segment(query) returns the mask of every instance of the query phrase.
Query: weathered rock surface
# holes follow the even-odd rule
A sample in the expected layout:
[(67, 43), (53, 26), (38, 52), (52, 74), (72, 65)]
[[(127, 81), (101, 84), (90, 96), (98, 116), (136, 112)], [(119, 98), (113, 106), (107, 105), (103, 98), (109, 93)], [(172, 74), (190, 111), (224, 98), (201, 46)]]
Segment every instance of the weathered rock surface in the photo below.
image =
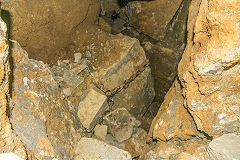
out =
[(123, 89), (113, 97), (113, 99), (114, 103), (112, 108), (114, 109), (119, 108), (126, 108), (129, 112), (131, 114), (143, 123), (144, 123), (144, 126), (150, 126), (150, 124), (148, 124), (142, 118), (147, 111), (153, 100), (155, 96), (153, 81), (151, 73), (151, 70), (148, 66), (144, 71), (137, 76), (129, 85), (126, 89)]
[(207, 150), (211, 159), (215, 160), (216, 159), (222, 160), (235, 159), (239, 159), (240, 157), (240, 136), (233, 134), (225, 134), (220, 137), (213, 139), (214, 140), (210, 142)]
[(131, 3), (132, 12), (132, 16), (130, 20), (130, 24), (139, 30), (139, 32), (146, 34), (158, 40), (159, 40), (163, 39), (166, 33), (166, 30), (167, 26), (172, 19), (175, 14), (180, 6), (182, 0), (173, 1), (161, 0), (154, 0), (156, 1), (146, 2), (137, 2)]
[(107, 144), (101, 141), (95, 139), (87, 138), (83, 137), (79, 142), (75, 150), (76, 154), (78, 154), (78, 155), (75, 159), (75, 160), (90, 159), (111, 159), (126, 160), (130, 160), (131, 158), (131, 154), (123, 150), (117, 148), (113, 146)]
[[(232, 159), (228, 157), (235, 156), (239, 158), (238, 150), (231, 150), (235, 153), (226, 152), (230, 147), (238, 148), (239, 137), (231, 135), (220, 136), (225, 133), (239, 133), (240, 114), (238, 98), (239, 100), (239, 63), (239, 45), (240, 35), (238, 22), (239, 16), (239, 6), (239, 1), (234, 1), (194, 0), (191, 4), (189, 11), (188, 28), (188, 43), (182, 59), (178, 67), (178, 76), (174, 84), (166, 96), (164, 102), (160, 108), (159, 112), (153, 122), (149, 135), (157, 139), (168, 141), (167, 143), (174, 143), (173, 148), (180, 147), (180, 150), (173, 154), (175, 159), (205, 159), (223, 157), (227, 157), (226, 159)], [(165, 154), (160, 154), (164, 149), (157, 151), (159, 146), (149, 152), (150, 157), (159, 158)], [(183, 137), (190, 140), (181, 142), (182, 146), (170, 140), (175, 140), (174, 136), (181, 138)], [(179, 115), (182, 120), (177, 120), (171, 126), (171, 119), (178, 118)], [(207, 153), (207, 145), (211, 139), (216, 137), (220, 137), (210, 142)], [(192, 128), (185, 124), (192, 124), (193, 128), (192, 132), (187, 129)], [(164, 124), (165, 117), (169, 117), (167, 125)], [(180, 110), (170, 110), (174, 106)], [(228, 139), (236, 139), (235, 144)], [(164, 158), (172, 158), (172, 153)], [(204, 133), (205, 137), (198, 133)], [(175, 136), (184, 134), (187, 136)], [(178, 124), (182, 121), (183, 126)], [(194, 136), (201, 139), (196, 140)], [(172, 129), (178, 132), (171, 132)], [(184, 124), (188, 127), (184, 129)], [(188, 137), (188, 132), (192, 137)], [(161, 146), (161, 142), (156, 143)], [(172, 138), (168, 140), (168, 136)]]
[(108, 105), (107, 102), (107, 97), (104, 95), (93, 89), (87, 94), (87, 95), (84, 100), (83, 100), (79, 103), (78, 110), (78, 116), (80, 120), (80, 121), (83, 125), (88, 131), (91, 131), (99, 121), (104, 115), (105, 112)]
[(75, 36), (81, 36), (83, 41), (87, 36), (86, 30), (90, 29), (96, 21), (98, 16), (100, 7), (98, 0), (84, 0), (80, 1), (76, 0), (69, 0), (66, 4), (66, 1), (62, 0), (55, 0), (51, 1), (45, 0), (34, 1), (28, 0), (21, 1), (15, 0), (7, 1), (9, 0), (2, 0), (2, 7), (5, 11), (3, 16), (9, 16), (7, 17), (11, 22), (11, 38), (17, 40), (29, 54), (30, 58), (32, 58), (43, 61), (50, 64), (55, 64), (59, 58), (64, 59), (69, 58), (73, 58), (74, 53), (77, 48), (75, 47), (74, 40), (78, 38)]
[[(12, 95), (12, 103), (11, 122), (15, 131), (25, 146), (31, 153), (33, 158), (40, 159), (53, 158), (68, 159), (71, 155), (70, 151), (74, 144), (74, 138), (77, 142), (79, 136), (74, 127), (70, 112), (66, 102), (60, 97), (63, 97), (57, 83), (54, 79), (49, 67), (41, 62), (34, 60), (28, 58), (27, 54), (16, 41), (12, 41), (12, 51), (14, 67), (13, 74), (14, 72), (14, 77)], [(69, 141), (71, 138), (73, 142)]]
[[(240, 2), (236, 0), (232, 1), (228, 1), (226, 0), (219, 2), (212, 0), (209, 1), (203, 0), (201, 4), (197, 1), (193, 1), (190, 11), (188, 30), (189, 31), (187, 48), (179, 65), (178, 72), (179, 70), (179, 78), (183, 87), (184, 105), (192, 115), (199, 131), (200, 130), (211, 136), (216, 136), (224, 133), (239, 132), (240, 119), (239, 118), (240, 113), (238, 100), (240, 95), (238, 91), (239, 89), (239, 64), (238, 66), (240, 50), (239, 51), (240, 43), (239, 45), (240, 35), (238, 21), (240, 15), (238, 15)], [(196, 11), (196, 7), (199, 7), (199, 12)]]
[(0, 92), (0, 97), (1, 101), (0, 102), (0, 153), (13, 152), (22, 158), (26, 159), (26, 153), (25, 149), (18, 136), (13, 132), (12, 127), (9, 120), (10, 111), (9, 104), (10, 97), (9, 95), (10, 81), (9, 77), (11, 72), (10, 70), (9, 57), (9, 48), (6, 31), (7, 33), (7, 27), (6, 25), (0, 17), (0, 81), (1, 85)]
[(207, 150), (207, 145), (209, 142), (210, 141), (202, 140), (192, 140), (184, 142), (183, 143), (183, 151), (181, 153), (176, 156), (176, 159), (180, 160), (184, 159), (189, 160), (205, 160), (209, 159), (209, 156), (206, 150)]
[[(100, 53), (103, 53), (98, 55), (94, 54), (89, 59), (93, 65), (97, 70), (93, 74), (97, 81), (99, 85), (103, 86), (104, 91), (114, 91), (125, 84), (132, 80), (136, 75), (138, 71), (144, 70), (144, 66), (148, 65), (148, 61), (146, 58), (145, 53), (139, 43), (137, 39), (121, 35), (117, 35), (115, 36), (111, 36), (107, 37), (105, 44), (101, 43), (106, 47), (101, 47)], [(100, 50), (93, 49), (92, 52), (98, 52)], [(95, 43), (97, 43), (97, 38)]]
[(181, 92), (181, 88), (178, 82), (179, 81), (175, 81), (173, 85), (167, 94), (164, 101), (159, 110), (157, 115), (154, 119), (149, 133), (149, 137), (151, 137), (154, 139), (159, 139), (163, 141), (174, 140), (187, 140), (198, 135), (198, 132), (191, 116), (184, 107), (184, 99), (182, 96)]
[[(109, 96), (113, 96), (121, 90), (129, 87), (130, 81), (137, 89), (134, 94), (134, 87), (129, 91), (124, 93), (135, 96), (136, 92), (140, 92), (145, 99), (140, 99), (146, 109), (146, 104), (150, 104), (153, 98), (154, 94), (150, 68), (145, 65), (149, 65), (144, 52), (137, 40), (121, 35), (112, 36), (104, 34), (108, 39), (104, 42), (99, 41), (98, 46), (85, 50), (75, 63), (68, 60), (60, 61), (56, 65), (51, 68), (42, 62), (28, 58), (28, 55), (16, 41), (12, 41), (13, 71), (13, 75), (11, 109), (10, 113), (11, 117), (12, 128), (18, 135), (25, 146), (29, 157), (36, 159), (70, 159), (75, 157), (74, 148), (81, 137), (85, 135), (92, 137), (91, 133), (85, 132), (84, 127), (88, 131), (92, 131), (96, 124), (100, 121), (111, 101)], [(125, 108), (127, 114), (121, 113), (114, 115), (117, 119), (116, 124), (107, 126), (113, 131), (114, 138), (121, 142), (130, 138), (134, 132), (135, 127), (139, 127), (140, 123), (136, 118), (130, 115)], [(105, 139), (107, 131), (105, 126), (103, 135), (94, 135), (100, 138)], [(101, 47), (100, 51), (103, 55), (96, 55), (95, 49), (99, 49)], [(150, 91), (149, 102), (144, 92)], [(113, 127), (120, 127), (122, 129), (115, 133)], [(105, 93), (99, 91), (93, 90), (95, 85)], [(123, 140), (122, 137), (126, 132), (129, 133)], [(105, 42), (106, 46), (100, 44)], [(116, 79), (116, 76), (122, 79)], [(114, 54), (118, 53), (119, 57)], [(136, 99), (134, 103), (138, 103)], [(109, 44), (114, 44), (115, 46)]]
[[(106, 28), (110, 28), (120, 33), (120, 32), (131, 37), (137, 38), (140, 42), (145, 51), (146, 55), (149, 60), (152, 73), (154, 79), (154, 83), (156, 95), (155, 101), (162, 103), (165, 95), (171, 86), (177, 74), (177, 66), (186, 45), (186, 38), (187, 32), (186, 28), (188, 12), (188, 8), (191, 0), (179, 0), (172, 2), (164, 0), (157, 0), (148, 2), (146, 1), (135, 1), (129, 2), (129, 5), (121, 9), (119, 7), (117, 4), (117, 0), (101, 0), (102, 18), (109, 24), (107, 25), (99, 21), (99, 22), (102, 29), (109, 33)], [(111, 16), (115, 9), (119, 13), (120, 19), (111, 20)], [(155, 115), (157, 114), (158, 106), (153, 113)], [(123, 22), (119, 24), (118, 20)], [(122, 27), (120, 26), (124, 25), (128, 27)], [(159, 41), (161, 39), (164, 41)]]
[[(146, 122), (145, 120), (141, 120), (142, 116), (147, 110), (153, 99), (155, 95), (153, 86), (153, 82), (150, 69), (151, 68), (147, 67), (148, 63), (145, 53), (137, 39), (121, 35), (109, 35), (101, 31), (94, 33), (93, 35), (94, 39), (90, 39), (85, 43), (86, 45), (82, 48), (81, 53), (85, 53), (83, 56), (90, 64), (88, 68), (92, 68), (91, 76), (93, 77), (95, 85), (107, 95), (114, 102), (108, 105), (114, 109), (123, 107), (127, 109), (135, 117), (143, 122)], [(92, 56), (86, 56), (88, 52)], [(146, 124), (146, 126), (150, 124)]]
[(150, 160), (161, 159), (159, 160), (164, 159), (169, 159), (171, 156), (176, 155), (182, 152), (182, 148), (175, 143), (173, 142), (158, 142), (155, 147), (155, 148), (151, 150), (143, 156), (143, 159)]
[(162, 141), (157, 142), (156, 146), (151, 150), (143, 156), (142, 155), (141, 159), (151, 160), (162, 159), (185, 160), (204, 160), (209, 159), (208, 155), (206, 151), (207, 146), (207, 142), (205, 142), (201, 140), (189, 140), (191, 141), (180, 142), (182, 141), (176, 142), (178, 141), (160, 142)]
[(128, 151), (132, 156), (133, 157), (137, 157), (144, 154), (146, 151), (150, 150), (150, 146), (146, 143), (147, 132), (143, 129), (140, 128), (136, 129), (135, 133), (133, 133), (132, 137), (123, 144), (124, 146), (123, 145), (124, 150)]
[(119, 108), (107, 114), (104, 118), (104, 120), (106, 124), (108, 127), (109, 133), (111, 133), (116, 139), (120, 143), (128, 139), (132, 136), (134, 129), (134, 127), (138, 127), (140, 124), (140, 122), (136, 120), (136, 118), (131, 115), (125, 108)]

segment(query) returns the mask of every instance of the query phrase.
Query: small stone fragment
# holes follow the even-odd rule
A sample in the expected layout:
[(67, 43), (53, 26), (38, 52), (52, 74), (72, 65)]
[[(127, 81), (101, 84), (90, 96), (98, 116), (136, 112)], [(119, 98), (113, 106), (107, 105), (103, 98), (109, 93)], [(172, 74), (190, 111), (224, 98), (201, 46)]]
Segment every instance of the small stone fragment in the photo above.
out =
[(89, 131), (91, 131), (95, 126), (98, 123), (99, 119), (103, 117), (105, 110), (107, 106), (107, 97), (104, 95), (92, 89), (85, 98), (84, 100), (79, 103), (78, 110), (78, 116), (83, 126)]
[(78, 154), (78, 155), (75, 159), (75, 160), (79, 160), (86, 159), (86, 160), (91, 159), (102, 159), (109, 160), (113, 159), (120, 160), (130, 160), (131, 158), (131, 154), (126, 151), (120, 149), (116, 147), (110, 145), (104, 142), (100, 141), (96, 139), (88, 138), (83, 137), (79, 142), (75, 150), (76, 154)]
[(91, 56), (91, 55), (90, 51), (86, 51), (86, 53), (85, 51), (86, 57), (90, 58)]
[(81, 62), (82, 54), (80, 53), (75, 53), (74, 56), (74, 62), (79, 63)]
[(135, 117), (134, 117), (124, 108), (119, 108), (111, 112), (104, 117), (104, 119), (109, 128), (109, 132), (115, 137), (117, 141), (121, 143), (122, 142), (130, 138), (132, 135), (134, 128), (139, 126), (139, 121), (137, 121)]
[(106, 138), (107, 132), (107, 128), (109, 128), (105, 125), (101, 125), (97, 124), (94, 129), (94, 133), (96, 137), (100, 138), (101, 140), (105, 140)]
[(71, 95), (71, 88), (64, 88), (63, 91), (64, 95), (69, 96)]

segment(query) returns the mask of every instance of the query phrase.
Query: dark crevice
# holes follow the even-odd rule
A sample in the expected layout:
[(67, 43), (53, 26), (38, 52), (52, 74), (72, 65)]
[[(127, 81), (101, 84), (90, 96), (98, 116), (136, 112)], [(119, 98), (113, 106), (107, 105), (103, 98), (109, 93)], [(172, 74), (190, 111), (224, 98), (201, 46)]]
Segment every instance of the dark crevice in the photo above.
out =
[(126, 6), (129, 2), (136, 1), (155, 1), (153, 0), (117, 0), (117, 2), (120, 8), (122, 8)]
[(10, 118), (11, 114), (12, 106), (10, 100), (12, 98), (13, 82), (14, 81), (13, 70), (14, 67), (12, 53), (12, 42), (10, 40), (12, 36), (11, 35), (11, 24), (12, 26), (11, 16), (9, 12), (10, 11), (2, 10), (1, 11), (1, 16), (2, 20), (6, 23), (7, 27), (7, 34), (8, 46), (9, 46), (8, 50), (9, 52), (8, 54), (9, 58), (8, 56), (9, 66), (10, 72), (8, 76), (8, 80), (9, 84), (8, 82), (9, 88), (7, 98), (7, 104), (6, 113), (9, 118)]
[(180, 5), (175, 14), (169, 22), (166, 27), (166, 30), (172, 30), (173, 27), (174, 29), (175, 22), (176, 22), (181, 11), (183, 7), (184, 3), (186, 0), (183, 0)]
[(203, 135), (203, 137), (198, 135), (199, 138), (203, 138), (204, 137), (208, 140), (213, 140), (213, 136), (209, 136), (206, 132), (202, 131), (197, 128), (197, 123), (195, 121), (193, 116), (190, 112), (188, 108), (186, 108), (186, 109), (188, 113), (192, 119), (193, 122), (195, 126), (197, 131)]

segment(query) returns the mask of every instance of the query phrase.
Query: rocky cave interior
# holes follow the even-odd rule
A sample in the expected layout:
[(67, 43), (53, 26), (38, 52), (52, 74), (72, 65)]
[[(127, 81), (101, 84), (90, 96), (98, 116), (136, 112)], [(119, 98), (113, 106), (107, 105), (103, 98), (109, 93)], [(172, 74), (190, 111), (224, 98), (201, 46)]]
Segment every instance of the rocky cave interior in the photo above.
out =
[[(230, 127), (222, 127), (223, 129), (209, 129), (210, 123), (219, 123), (207, 118), (209, 110), (197, 111), (191, 107), (190, 102), (198, 105), (213, 102), (204, 98), (198, 101), (191, 97), (199, 98), (217, 92), (207, 81), (220, 85), (221, 78), (204, 78), (200, 76), (216, 76), (214, 68), (208, 72), (204, 70), (196, 76), (196, 72), (191, 69), (199, 65), (193, 62), (199, 59), (186, 56), (204, 48), (204, 34), (212, 37), (214, 22), (200, 25), (205, 22), (203, 17), (208, 13), (204, 7), (213, 7), (214, 0), (147, 0), (66, 0), (40, 0), (36, 1), (26, 0), (1, 0), (1, 16), (6, 25), (6, 31), (1, 21), (1, 39), (5, 38), (6, 44), (1, 44), (1, 48), (8, 48), (8, 62), (3, 64), (4, 72), (1, 84), (7, 84), (3, 92), (6, 100), (6, 109), (1, 111), (7, 115), (0, 123), (3, 132), (14, 136), (3, 136), (0, 131), (0, 153), (12, 152), (23, 159), (60, 159), (145, 159), (206, 159), (216, 156), (217, 147), (208, 145), (214, 138), (226, 133), (236, 133), (226, 138), (239, 140), (239, 109), (233, 116)], [(220, 111), (214, 115), (210, 114), (209, 118), (218, 116), (226, 116), (224, 112)], [(229, 70), (227, 74), (231, 75), (231, 65), (226, 65), (224, 70)], [(226, 2), (217, 6), (231, 6), (230, 2)], [(230, 59), (234, 62), (233, 70), (240, 63)], [(202, 117), (207, 120), (203, 122)], [(196, 45), (199, 49), (195, 49)]]

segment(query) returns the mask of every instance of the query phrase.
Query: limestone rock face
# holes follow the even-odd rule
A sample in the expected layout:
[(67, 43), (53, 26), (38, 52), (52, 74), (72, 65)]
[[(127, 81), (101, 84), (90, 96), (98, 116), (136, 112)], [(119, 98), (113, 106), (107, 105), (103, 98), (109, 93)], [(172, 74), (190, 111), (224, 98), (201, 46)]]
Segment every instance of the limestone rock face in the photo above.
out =
[[(179, 73), (179, 78), (183, 87), (183, 94), (185, 98), (184, 105), (192, 115), (196, 124), (198, 129), (212, 136), (220, 135), (226, 132), (240, 132), (239, 127), (240, 123), (239, 114), (240, 116), (239, 102), (238, 100), (240, 95), (239, 92), (239, 61), (240, 47), (239, 14), (238, 15), (240, 2), (238, 0), (228, 1), (227, 0), (221, 1), (210, 0), (210, 1), (203, 0), (200, 7), (198, 1), (193, 2), (190, 12), (189, 24), (188, 28), (189, 32), (187, 48), (184, 53), (178, 69)], [(199, 13), (197, 14), (195, 10), (198, 5), (199, 7)]]
[(143, 156), (141, 157), (144, 159), (148, 160), (165, 159), (169, 159), (180, 160), (184, 159), (189, 160), (204, 160), (209, 159), (208, 154), (206, 151), (207, 145), (207, 143), (203, 141), (199, 140), (189, 140), (191, 141), (183, 142), (178, 142), (174, 141), (162, 142), (161, 141), (157, 143), (155, 147)]
[(183, 101), (184, 99), (181, 94), (181, 89), (179, 84), (176, 80), (175, 82), (167, 94), (165, 99), (159, 110), (157, 115), (154, 119), (152, 123), (152, 127), (150, 130), (149, 136), (150, 136), (155, 139), (159, 139), (164, 141), (173, 140), (185, 140), (190, 139), (198, 134), (196, 127), (193, 120), (191, 116), (184, 107)]
[[(193, 1), (190, 8), (188, 28), (189, 33), (188, 38), (188, 44), (178, 68), (178, 78), (181, 84), (179, 91), (169, 91), (161, 108), (157, 116), (153, 122), (150, 133), (153, 137), (168, 140), (167, 136), (174, 137), (173, 131), (169, 132), (173, 127), (185, 135), (197, 135), (196, 129), (189, 131), (188, 129), (193, 127), (184, 127), (184, 125), (188, 124), (196, 125), (197, 130), (205, 133), (209, 136), (218, 136), (226, 132), (239, 132), (240, 119), (239, 118), (240, 112), (238, 98), (239, 100), (239, 86), (238, 82), (239, 74), (239, 67), (238, 63), (239, 59), (239, 45), (240, 35), (238, 23), (239, 14), (235, 14), (240, 10), (235, 6), (239, 6), (239, 1), (223, 1), (219, 2), (213, 1), (207, 1), (203, 0), (201, 5), (199, 1)], [(166, 116), (164, 113), (164, 106), (168, 105), (166, 108), (168, 111), (175, 102), (181, 102), (182, 110), (179, 115), (186, 113), (186, 115), (181, 117), (186, 121), (180, 127), (179, 120), (173, 126), (169, 125), (170, 120), (166, 121), (168, 126), (164, 124)], [(178, 109), (173, 112), (167, 111), (167, 113), (176, 118), (174, 114), (181, 110)], [(175, 98), (172, 94), (178, 94), (179, 96)], [(195, 8), (200, 8), (198, 13)], [(226, 10), (230, 14), (225, 15)], [(169, 100), (171, 96), (174, 100)], [(192, 116), (186, 116), (190, 114)], [(151, 133), (153, 129), (153, 134)]]
[(105, 112), (107, 105), (107, 97), (104, 95), (92, 89), (85, 98), (84, 100), (79, 103), (78, 110), (78, 116), (80, 120), (80, 121), (87, 130), (90, 131), (93, 129), (100, 119), (101, 118), (102, 118)]
[(132, 81), (127, 88), (122, 90), (113, 97), (114, 104), (113, 105), (113, 109), (120, 108), (126, 108), (130, 113), (131, 114), (138, 119), (143, 123), (145, 123), (148, 127), (151, 124), (147, 124), (142, 118), (144, 114), (148, 109), (152, 102), (154, 98), (155, 94), (152, 76), (151, 75), (151, 70), (148, 66), (144, 71), (137, 76), (137, 78)]
[(209, 154), (211, 159), (227, 160), (228, 159), (239, 159), (240, 155), (240, 136), (238, 136), (234, 134), (225, 134), (217, 138), (213, 139), (213, 141), (209, 143), (208, 150), (207, 150)]
[(124, 150), (129, 151), (127, 152), (131, 153), (132, 157), (136, 157), (140, 155), (143, 155), (146, 151), (150, 150), (150, 146), (146, 143), (147, 132), (143, 129), (137, 129), (131, 138), (125, 142), (124, 146)]
[(113, 36), (107, 38), (106, 44), (104, 50), (100, 52), (102, 53), (101, 58), (99, 53), (97, 56), (96, 54), (92, 55), (91, 60), (92, 64), (96, 67), (96, 73), (93, 74), (97, 80), (98, 84), (102, 85), (105, 91), (110, 91), (112, 92), (132, 80), (136, 75), (138, 71), (143, 71), (145, 66), (148, 64), (145, 53), (138, 40), (136, 39), (121, 35)]
[[(186, 45), (187, 26), (187, 22), (188, 8), (191, 0), (181, 0), (169, 1), (165, 0), (143, 1), (124, 1), (129, 2), (127, 6), (120, 9), (117, 4), (117, 0), (101, 0), (101, 17), (99, 21), (101, 28), (107, 32), (109, 26), (111, 30), (128, 36), (137, 38), (145, 51), (146, 55), (149, 60), (152, 74), (154, 79), (154, 83), (156, 95), (156, 101), (162, 103), (165, 95), (170, 88), (177, 74), (177, 66), (180, 60)], [(113, 21), (111, 19), (111, 15), (115, 9), (119, 14), (120, 18)], [(102, 18), (109, 24), (108, 28), (106, 24), (102, 23)], [(158, 108), (156, 108), (153, 112), (154, 115), (156, 115)], [(129, 27), (123, 28), (124, 24)]]
[[(211, 140), (212, 138), (219, 137), (210, 143), (208, 149), (212, 157), (220, 156), (228, 158), (236, 153), (226, 152), (230, 143), (225, 142), (232, 136), (223, 136), (221, 139), (220, 136), (226, 133), (239, 133), (240, 117), (239, 100), (239, 66), (240, 42), (239, 13), (238, 15), (240, 2), (236, 0), (231, 1), (199, 0), (193, 0), (189, 9), (188, 24), (188, 42), (182, 58), (178, 67), (178, 77), (166, 96), (164, 102), (160, 108), (158, 114), (153, 121), (149, 134), (150, 137), (170, 142), (176, 138), (190, 139), (189, 141), (183, 142), (184, 150), (179, 152), (176, 157), (178, 159), (209, 159), (206, 149), (209, 142), (205, 139)], [(195, 140), (194, 136), (202, 139), (195, 144), (189, 142)], [(152, 150), (150, 155), (157, 157), (157, 153), (162, 153), (157, 151)], [(236, 138), (234, 145), (238, 148), (238, 138), (233, 136), (232, 139)], [(174, 144), (173, 147), (179, 146)], [(174, 123), (170, 122), (174, 119)]]
[(54, 158), (60, 158), (65, 159), (70, 157), (70, 150), (73, 144), (69, 140), (72, 136), (77, 139), (78, 135), (73, 125), (70, 114), (69, 109), (66, 104), (67, 102), (62, 99), (61, 91), (59, 88), (49, 67), (43, 63), (35, 60), (29, 59), (27, 54), (16, 41), (12, 41), (12, 47), (13, 62), (15, 65), (13, 72), (14, 72), (14, 79), (12, 89), (12, 95), (11, 106), (12, 110), (11, 115), (11, 122), (15, 131), (25, 146), (31, 153), (33, 158), (39, 159)]
[[(108, 96), (109, 100), (109, 105), (113, 110), (119, 108), (125, 108), (135, 117), (142, 122), (145, 121), (141, 119), (143, 115), (147, 110), (153, 99), (155, 95), (152, 75), (151, 74), (151, 69), (148, 67), (149, 63), (147, 59), (144, 51), (137, 39), (128, 37), (121, 34), (115, 35), (110, 35), (103, 32), (96, 32), (93, 36), (93, 38), (85, 42), (86, 46), (82, 47), (81, 53), (83, 53), (83, 59), (86, 59), (88, 63), (88, 68), (92, 69), (91, 75), (96, 86), (101, 90)], [(82, 88), (77, 91), (81, 92)], [(149, 122), (145, 124), (149, 126)]]
[(10, 16), (11, 26), (11, 39), (17, 40), (29, 54), (30, 58), (36, 58), (45, 62), (52, 64), (56, 63), (57, 59), (60, 57), (63, 59), (67, 57), (73, 57), (73, 52), (71, 56), (69, 54), (69, 50), (74, 50), (74, 43), (73, 39), (77, 32), (81, 33), (81, 38), (86, 37), (86, 29), (89, 29), (94, 23), (97, 19), (99, 12), (99, 0), (70, 0), (66, 2), (65, 0), (54, 0), (50, 1), (46, 0), (33, 1), (29, 0), (12, 0), (10, 1), (6, 0), (2, 0), (2, 9), (5, 9), (6, 16)]
[(181, 4), (182, 0), (169, 1), (167, 0), (154, 0), (156, 1), (148, 2), (137, 2), (131, 3), (132, 12), (132, 16), (130, 20), (130, 24), (136, 28), (141, 32), (146, 34), (158, 40), (160, 40), (164, 38), (166, 31), (167, 26), (177, 11)]
[(123, 150), (117, 148), (113, 146), (107, 144), (101, 141), (95, 139), (87, 138), (83, 137), (79, 142), (75, 150), (75, 151), (78, 155), (75, 159), (75, 160), (90, 159), (111, 159), (126, 160), (130, 160), (131, 158), (131, 154)]
[[(0, 153), (13, 152), (15, 153), (22, 158), (26, 159), (26, 152), (24, 147), (19, 138), (12, 130), (12, 127), (9, 121), (9, 103), (8, 103), (10, 99), (9, 92), (9, 77), (10, 73), (9, 60), (9, 48), (6, 31), (7, 33), (7, 27), (6, 25), (0, 17), (0, 70), (0, 84), (1, 82), (0, 97), (1, 101), (0, 102)], [(1, 158), (5, 157), (1, 154)]]

